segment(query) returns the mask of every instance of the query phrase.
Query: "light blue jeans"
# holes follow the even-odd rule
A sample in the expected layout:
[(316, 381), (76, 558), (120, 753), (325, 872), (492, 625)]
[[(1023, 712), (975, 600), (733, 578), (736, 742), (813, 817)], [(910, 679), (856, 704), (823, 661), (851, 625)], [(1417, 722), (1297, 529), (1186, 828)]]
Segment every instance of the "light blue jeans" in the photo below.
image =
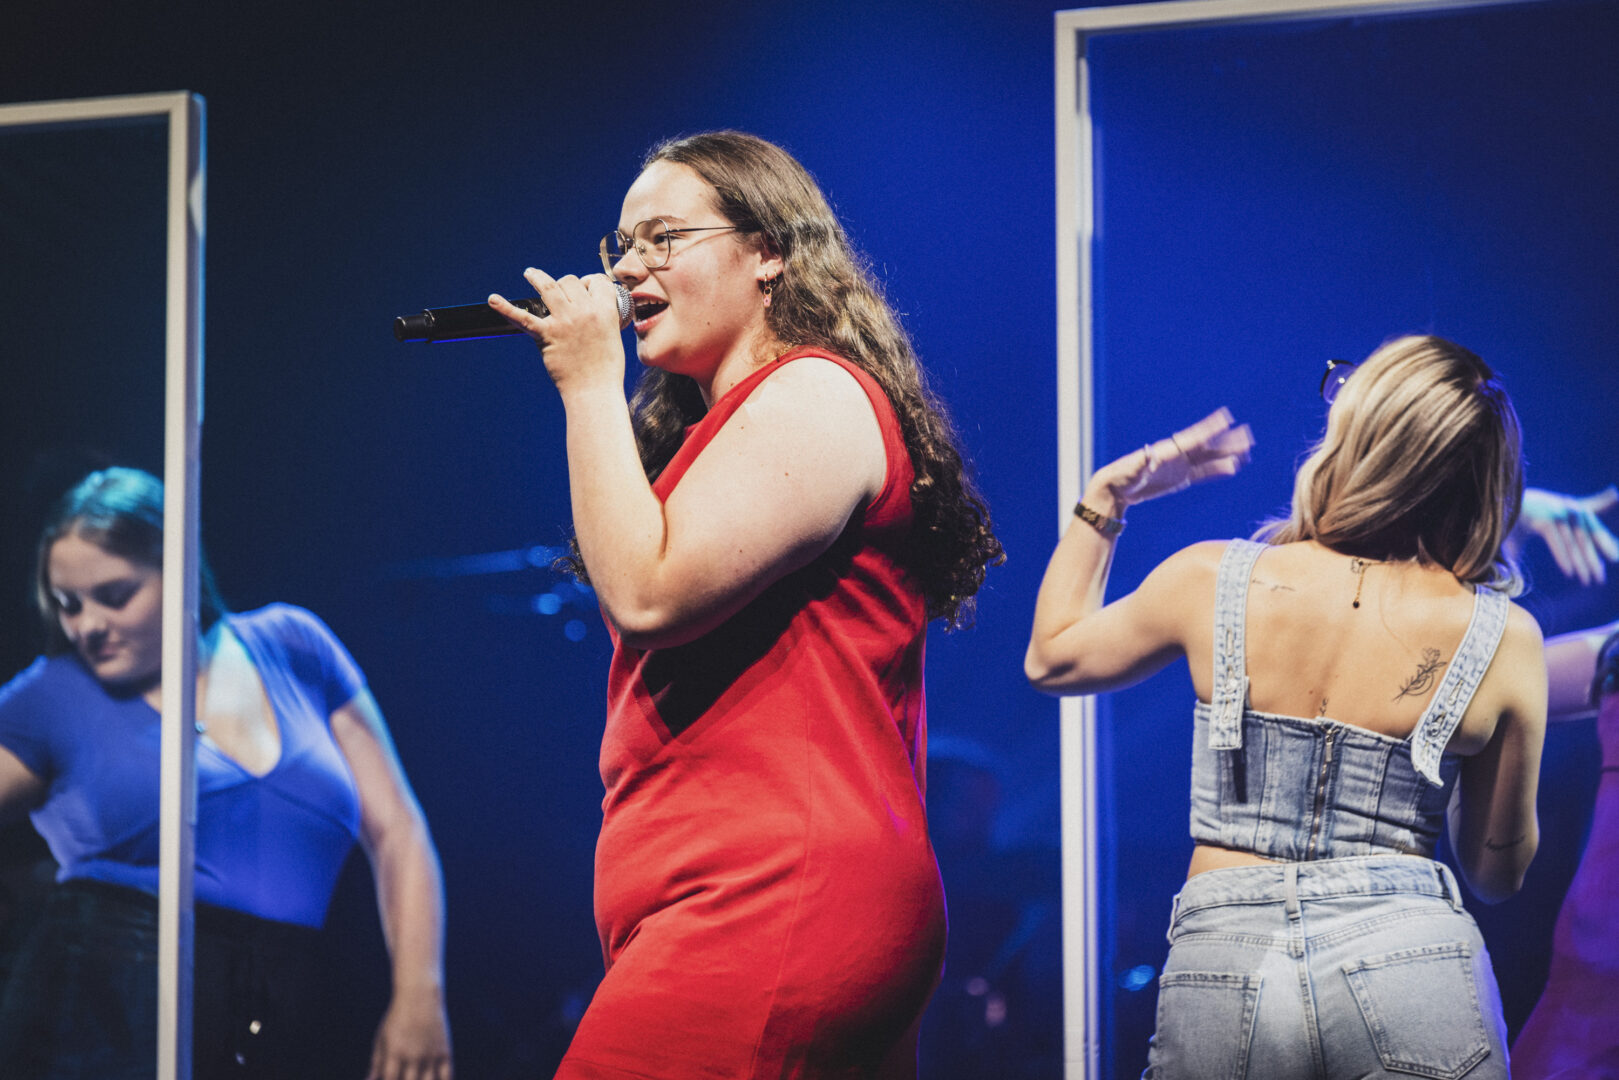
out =
[(1504, 1078), (1509, 1076), (1500, 998), (1487, 952), (1474, 920), (1461, 906), (1455, 879), (1444, 864), (1413, 856), (1383, 855), (1213, 870), (1192, 877), (1177, 896), (1169, 934), (1171, 949), (1160, 980), (1156, 1026), (1144, 1080), (1292, 1080), (1296, 1078), (1428, 1077), (1438, 1080)]

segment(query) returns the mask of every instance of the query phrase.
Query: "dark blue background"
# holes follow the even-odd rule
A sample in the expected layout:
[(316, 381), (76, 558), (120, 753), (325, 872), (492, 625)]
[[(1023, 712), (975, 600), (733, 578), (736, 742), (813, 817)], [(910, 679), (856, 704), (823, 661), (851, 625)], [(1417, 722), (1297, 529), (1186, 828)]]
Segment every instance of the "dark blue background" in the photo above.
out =
[[(1472, 347), (1502, 374), (1521, 414), (1529, 483), (1584, 493), (1614, 481), (1619, 462), (1607, 435), (1619, 410), (1619, 331), (1610, 314), (1619, 275), (1619, 73), (1597, 43), (1619, 40), (1619, 10), (1609, 3), (1533, 5), (1452, 14), (1108, 36), (1093, 39), (1090, 52), (1100, 192), (1096, 253), (1098, 460), (1106, 461), (1223, 403), (1254, 427), (1255, 459), (1239, 478), (1134, 510), (1113, 571), (1117, 586), (1136, 582), (1165, 555), (1202, 538), (1247, 534), (1288, 503), (1292, 469), (1324, 425), (1317, 385), (1326, 358), (1360, 359), (1393, 334), (1432, 331)], [(1169, 899), (1185, 872), (1189, 680), (1182, 668), (1105, 700), (1111, 902), (1102, 906), (1115, 951), (1105, 964), (1115, 983), (1135, 966), (1161, 964)], [(1542, 845), (1523, 894), (1493, 909), (1473, 904), (1488, 938), (1514, 1032), (1540, 993), (1555, 907), (1578, 858), (1599, 761), (1591, 723), (1554, 725), (1543, 770)], [(1530, 550), (1531, 593), (1522, 600), (1550, 635), (1614, 618), (1619, 588), (1581, 590), (1563, 581), (1540, 547)], [(1111, 997), (1118, 1076), (1140, 1069), (1153, 1006), (1151, 987)]]
[[(975, 950), (1009, 988), (1030, 953), (1041, 963), (1035, 1006), (1014, 1003), (999, 1035), (948, 1051), (958, 1068), (1031, 1057), (1051, 1076), (1058, 1057), (1055, 706), (1026, 689), (1019, 666), (1029, 609), (1051, 536), (1054, 481), (1051, 4), (326, 4), (22, 2), (8, 7), (0, 102), (188, 89), (208, 104), (207, 409), (203, 457), (203, 536), (228, 601), (244, 609), (277, 598), (321, 612), (361, 660), (385, 709), (444, 858), (450, 916), (447, 979), (462, 1076), (547, 1076), (601, 967), (590, 912), (591, 860), (601, 793), (595, 766), (608, 649), (595, 610), (575, 601), (553, 616), (513, 614), (557, 581), (543, 571), (443, 582), (394, 580), (381, 571), (401, 561), (561, 542), (568, 523), (560, 408), (531, 346), (509, 340), (440, 347), (398, 346), (389, 335), (394, 314), (521, 288), (525, 265), (588, 273), (645, 149), (668, 135), (734, 125), (787, 145), (817, 176), (903, 317), (959, 424), (1012, 556), (982, 594), (978, 629), (933, 641), (929, 669), (938, 790), (966, 789), (958, 848), (998, 859), (994, 891), (957, 883), (956, 946), (994, 936)], [(343, 972), (332, 991), (362, 1053), (386, 989), (362, 866), (341, 891), (332, 915)], [(42, 442), (60, 444), (102, 385), (93, 377), (28, 409)], [(71, 290), (89, 320), (126, 319), (115, 296), (134, 267), (108, 258)], [(155, 468), (154, 435), (115, 440), (91, 422), (78, 437)], [(19, 592), (7, 591), (8, 671), (31, 654)], [(947, 986), (947, 998), (982, 1031), (984, 1002)], [(1000, 805), (999, 855), (984, 854), (983, 817)], [(40, 358), (6, 353), (22, 393)], [(1004, 939), (1036, 940), (997, 960)], [(570, 618), (586, 624), (579, 644), (564, 634)], [(952, 780), (947, 755), (970, 760)]]
[[(321, 612), (368, 670), (439, 842), (450, 907), (448, 984), (461, 1076), (547, 1076), (600, 970), (588, 895), (600, 789), (595, 767), (608, 648), (589, 599), (568, 594), (556, 615), (533, 614), (530, 599), (558, 584), (542, 570), (436, 581), (389, 572), (411, 561), (561, 542), (568, 520), (560, 409), (531, 348), (518, 341), (400, 347), (388, 335), (394, 314), (521, 288), (523, 266), (587, 273), (646, 147), (670, 134), (736, 126), (786, 144), (816, 175), (886, 287), (958, 423), (1010, 556), (982, 593), (978, 628), (930, 641), (931, 813), (952, 904), (952, 961), (933, 1010), (925, 1076), (1058, 1076), (1056, 706), (1025, 688), (1020, 661), (1035, 589), (1052, 539), (1055, 431), (1051, 4), (1026, 2), (584, 5), (297, 4), (227, 11), (216, 5), (24, 0), (11, 6), (0, 102), (190, 88), (208, 99), (207, 399), (203, 536), (233, 607), (287, 599)], [(1325, 356), (1361, 356), (1392, 332), (1430, 329), (1453, 335), (1501, 366), (1523, 410), (1536, 481), (1593, 490), (1619, 471), (1597, 441), (1614, 404), (1606, 305), (1614, 284), (1613, 81), (1601, 51), (1614, 38), (1540, 13), (1498, 12), (1455, 23), (1430, 18), (1099, 39), (1092, 50), (1100, 158), (1098, 442), (1103, 460), (1225, 402), (1255, 424), (1261, 450), (1244, 477), (1135, 512), (1114, 579), (1121, 587), (1191, 539), (1240, 533), (1285, 500), (1291, 466), (1321, 423), (1313, 385)], [(1102, 736), (1110, 791), (1106, 986), (1161, 958), (1168, 902), (1184, 869), (1187, 682), (1176, 673), (1116, 698)], [(1537, 990), (1549, 919), (1579, 843), (1582, 754), (1558, 752), (1548, 758), (1579, 782), (1548, 784), (1565, 842), (1547, 843), (1521, 909), (1527, 940), (1496, 952), (1519, 1018)], [(41, 391), (37, 357), (0, 353), (41, 443), (88, 443), (156, 468), (153, 435), (105, 438), (106, 404), (143, 400), (107, 374), (68, 393)], [(350, 1022), (337, 1053), (359, 1063), (386, 989), (363, 867), (354, 868), (334, 905), (332, 1008)], [(1140, 1070), (1155, 982), (1109, 1005), (1117, 1075)], [(71, 290), (84, 319), (116, 325), (133, 265), (111, 255)], [(1539, 568), (1549, 631), (1607, 616), (1615, 598), (1572, 594)], [(19, 590), (3, 589), (6, 670), (31, 655)], [(1562, 71), (1581, 98), (1544, 103)], [(9, 485), (29, 456), (7, 442)], [(1445, 110), (1461, 101), (1479, 118), (1459, 126)]]

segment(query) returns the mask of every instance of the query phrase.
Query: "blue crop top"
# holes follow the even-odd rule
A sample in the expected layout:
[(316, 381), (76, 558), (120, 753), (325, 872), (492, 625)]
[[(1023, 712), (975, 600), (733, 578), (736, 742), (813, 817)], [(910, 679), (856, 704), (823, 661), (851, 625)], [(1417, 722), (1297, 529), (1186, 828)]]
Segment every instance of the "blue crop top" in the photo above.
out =
[[(258, 671), (278, 723), (282, 755), (264, 777), (254, 777), (202, 736), (197, 743), (196, 899), (261, 917), (315, 927), (321, 926), (340, 869), (359, 833), (359, 802), (352, 774), (329, 729), (330, 713), (350, 701), (366, 684), (352, 657), (319, 618), (304, 609), (278, 604), (226, 618)], [(110, 696), (73, 654), (38, 659), (0, 690), (0, 743), (48, 785), (45, 799), (30, 815), (61, 867), (57, 879), (89, 878), (157, 893), (158, 869), (159, 714), (141, 698)]]
[(1238, 539), (1229, 543), (1217, 573), (1212, 702), (1195, 706), (1190, 834), (1197, 841), (1286, 861), (1397, 853), (1432, 857), (1461, 761), (1445, 750), (1494, 655), (1511, 605), (1503, 594), (1476, 585), (1472, 619), (1454, 658), (1410, 737), (1402, 740), (1325, 718), (1309, 719), (1250, 710), (1244, 644), (1246, 603), (1253, 563), (1268, 545)]

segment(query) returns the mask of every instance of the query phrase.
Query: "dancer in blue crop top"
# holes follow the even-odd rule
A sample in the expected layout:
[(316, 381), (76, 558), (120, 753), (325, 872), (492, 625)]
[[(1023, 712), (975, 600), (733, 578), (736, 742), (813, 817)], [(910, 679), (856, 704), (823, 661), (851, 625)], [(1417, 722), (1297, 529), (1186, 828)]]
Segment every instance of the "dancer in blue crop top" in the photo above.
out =
[[(441, 993), (442, 899), (436, 855), (363, 674), (325, 624), (308, 611), (280, 604), (243, 614), (224, 614), (205, 572), (197, 714), (195, 1076), (326, 1076), (329, 1064), (307, 1059), (313, 1041), (298, 1015), (308, 1003), (313, 931), (321, 926), (342, 864), (358, 838), (372, 859), (394, 970), (394, 996), (376, 1036), (372, 1075), (447, 1080), (450, 1074), (448, 1033)], [(155, 897), (158, 879), (158, 825), (162, 487), (155, 478), (135, 470), (111, 468), (90, 476), (65, 497), (41, 538), (36, 592), (51, 642), (46, 654), (0, 689), (0, 810), (27, 808), (60, 866), (58, 887), (0, 999), (0, 1075), (8, 1078), (147, 1077), (155, 1068)]]
[(1400, 337), (1353, 369), (1330, 370), (1322, 391), (1331, 403), (1325, 436), (1297, 472), (1291, 516), (1262, 529), (1263, 542), (1200, 543), (1164, 560), (1131, 595), (1102, 605), (1112, 546), (1127, 506), (1235, 467), (1229, 418), (1221, 414), (1097, 470), (1042, 582), (1025, 666), (1032, 683), (1051, 693), (1093, 693), (1135, 683), (1184, 655), (1196, 690), (1191, 826), (1196, 846), (1173, 918), (1147, 1077), (1507, 1077), (1505, 1032), (1489, 957), (1449, 869), (1431, 857), (1447, 815), (1452, 849), (1474, 894), (1491, 903), (1517, 891), (1538, 842), (1534, 795), (1548, 700), (1541, 636), (1534, 619), (1508, 599), (1518, 591), (1517, 571), (1502, 549), (1523, 497), (1517, 418), (1499, 380), (1473, 353), (1435, 337)]

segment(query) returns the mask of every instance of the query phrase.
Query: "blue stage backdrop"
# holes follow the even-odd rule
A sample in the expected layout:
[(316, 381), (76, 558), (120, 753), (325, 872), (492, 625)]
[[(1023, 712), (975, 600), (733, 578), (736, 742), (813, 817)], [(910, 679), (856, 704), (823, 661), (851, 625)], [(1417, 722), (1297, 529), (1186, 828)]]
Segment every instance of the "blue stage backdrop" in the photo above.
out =
[[(1474, 349), (1501, 374), (1521, 413), (1529, 483), (1586, 494), (1615, 481), (1619, 465), (1606, 428), (1619, 407), (1619, 334), (1608, 311), (1618, 281), (1619, 75), (1597, 44), (1619, 34), (1619, 8), (1586, 1), (1389, 18), (1141, 33), (1093, 38), (1090, 54), (1099, 183), (1096, 258), (1098, 460), (1108, 460), (1223, 403), (1255, 429), (1254, 462), (1239, 478), (1135, 511), (1114, 567), (1115, 595), (1176, 549), (1201, 539), (1246, 535), (1290, 500), (1292, 469), (1325, 425), (1317, 386), (1328, 357), (1359, 360), (1390, 336), (1434, 332)], [(1136, 1075), (1144, 1064), (1171, 897), (1185, 874), (1192, 689), (1184, 666), (1105, 701), (1110, 902), (1104, 908), (1113, 1075)], [(1553, 726), (1543, 773), (1542, 846), (1523, 893), (1495, 909), (1473, 904), (1488, 939), (1514, 1034), (1539, 996), (1557, 903), (1577, 863), (1597, 776), (1594, 727), (1590, 721)], [(1531, 591), (1523, 600), (1550, 635), (1614, 618), (1619, 590), (1574, 587), (1538, 547), (1530, 550)]]
[[(226, 598), (239, 609), (281, 599), (318, 610), (356, 653), (387, 715), (444, 859), (449, 906), (448, 991), (460, 1075), (494, 1080), (548, 1076), (601, 972), (589, 899), (607, 646), (593, 602), (523, 553), (564, 543), (569, 528), (560, 409), (532, 347), (518, 340), (402, 347), (389, 336), (393, 315), (521, 289), (524, 266), (588, 273), (643, 152), (664, 136), (728, 126), (782, 142), (815, 173), (888, 291), (961, 430), (1010, 558), (989, 576), (975, 629), (930, 640), (931, 822), (951, 903), (951, 960), (926, 1030), (925, 1077), (1057, 1077), (1061, 1071), (1055, 705), (1026, 689), (1020, 665), (1035, 589), (1054, 538), (1055, 327), (1051, 3), (871, 0), (769, 5), (731, 1), (645, 5), (286, 4), (244, 9), (192, 2), (19, 0), (8, 7), (0, 102), (188, 89), (208, 98), (207, 413), (203, 457), (203, 534)], [(1487, 167), (1460, 172), (1447, 146), (1408, 145), (1379, 127), (1309, 113), (1307, 94), (1253, 131), (1236, 108), (1245, 63), (1278, 85), (1271, 47), (1296, 30), (1228, 48), (1121, 40), (1101, 53), (1105, 215), (1099, 267), (1105, 303), (1130, 284), (1130, 305), (1100, 313), (1102, 452), (1125, 450), (1224, 401), (1256, 424), (1261, 453), (1248, 477), (1134, 514), (1116, 578), (1126, 584), (1183, 540), (1242, 531), (1285, 498), (1285, 474), (1320, 418), (1310, 395), (1325, 356), (1364, 353), (1390, 332), (1432, 328), (1468, 342), (1502, 367), (1523, 406), (1536, 480), (1581, 490), (1608, 481), (1615, 462), (1600, 446), (1605, 338), (1593, 329), (1614, 246), (1612, 209), (1557, 180), (1600, 157), (1594, 146), (1520, 122)], [(1119, 845), (1107, 919), (1112, 982), (1130, 985), (1115, 1010), (1119, 1076), (1139, 1066), (1167, 906), (1185, 855), (1186, 687), (1169, 678), (1114, 705), (1110, 834)], [(355, 862), (330, 915), (335, 1061), (359, 1076), (387, 981), (363, 861)], [(6, 351), (4, 379), (37, 423), (118, 406), (119, 353), (100, 356), (107, 373), (61, 395), (46, 388), (36, 357)], [(117, 320), (131, 266), (98, 266), (66, 299), (77, 318)], [(0, 584), (0, 659), (17, 671), (34, 648), (22, 582)], [(1213, 225), (1241, 234), (1241, 251), (1287, 253), (1261, 276), (1238, 276)], [(35, 446), (6, 441), (0, 483), (16, 506)], [(1456, 87), (1514, 113), (1511, 82), (1456, 71)], [(66, 425), (75, 444), (127, 456), (92, 424)], [(1299, 217), (1298, 189), (1334, 194), (1324, 218)], [(1597, 65), (1598, 41), (1572, 39), (1558, 63)], [(1443, 241), (1444, 263), (1408, 252), (1409, 229)], [(1413, 73), (1394, 66), (1378, 76), (1393, 95)], [(1586, 222), (1552, 244), (1546, 222)], [(1239, 78), (1206, 95), (1215, 65)], [(1537, 989), (1527, 960), (1519, 1004)], [(1578, 618), (1611, 612), (1611, 595)]]
[[(589, 5), (285, 4), (268, 7), (24, 0), (7, 7), (0, 102), (190, 88), (208, 99), (207, 413), (203, 457), (203, 535), (227, 599), (241, 609), (281, 599), (319, 611), (359, 658), (387, 715), (444, 857), (449, 905), (449, 998), (461, 1075), (484, 1078), (548, 1076), (602, 968), (591, 916), (591, 866), (601, 792), (596, 767), (608, 651), (595, 607), (542, 568), (445, 578), (429, 559), (561, 544), (569, 531), (560, 408), (531, 346), (512, 340), (429, 347), (396, 345), (389, 331), (395, 314), (524, 288), (523, 267), (589, 273), (644, 151), (662, 137), (725, 126), (784, 143), (816, 174), (904, 319), (975, 460), (1012, 559), (990, 576), (975, 629), (932, 641), (929, 684), (937, 798), (956, 808), (943, 869), (956, 903), (952, 963), (929, 1071), (1055, 1076), (1060, 1049), (1056, 880), (1056, 707), (1024, 687), (1020, 659), (1035, 587), (1051, 537), (1054, 481), (1051, 4), (1018, 2)], [(359, 1076), (386, 982), (363, 861), (357, 861), (333, 908), (333, 1008), (350, 1026), (340, 1050)], [(60, 298), (85, 319), (116, 319), (132, 267), (109, 260)], [(21, 581), (0, 587), (7, 675), (25, 664), (33, 647)], [(96, 396), (117, 404), (110, 376), (34, 402), (39, 416), (78, 410)], [(7, 353), (7, 383), (26, 392), (37, 358)], [(7, 493), (17, 489), (29, 452), (7, 450)], [(995, 980), (993, 992), (968, 993), (972, 976)], [(113, 372), (128, 358), (111, 351), (99, 359)]]

